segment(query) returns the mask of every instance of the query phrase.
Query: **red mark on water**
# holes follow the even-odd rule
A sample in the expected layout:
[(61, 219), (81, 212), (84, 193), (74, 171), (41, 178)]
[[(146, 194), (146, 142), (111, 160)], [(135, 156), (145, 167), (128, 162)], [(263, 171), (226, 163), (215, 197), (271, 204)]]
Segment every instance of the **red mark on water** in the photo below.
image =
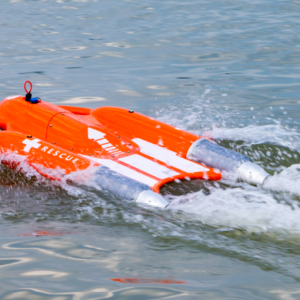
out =
[(183, 281), (179, 281), (170, 279), (155, 279), (147, 278), (149, 279), (143, 278), (113, 278), (110, 280), (127, 284), (135, 284), (146, 283), (165, 284), (184, 284), (187, 282)]
[(35, 232), (19, 234), (19, 236), (33, 236), (37, 237), (44, 236), (59, 236), (61, 235), (70, 234), (70, 232), (66, 233), (67, 232), (62, 232), (46, 231), (35, 231)]

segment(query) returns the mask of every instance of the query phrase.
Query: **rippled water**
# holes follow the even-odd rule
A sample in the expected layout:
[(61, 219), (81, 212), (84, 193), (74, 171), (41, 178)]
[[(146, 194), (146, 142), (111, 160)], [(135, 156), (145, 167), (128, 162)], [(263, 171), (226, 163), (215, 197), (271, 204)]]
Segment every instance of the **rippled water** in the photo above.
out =
[(76, 0), (13, 0), (1, 2), (0, 39), (0, 98), (22, 93), (25, 79), (34, 82), (33, 94), (53, 103), (92, 107), (106, 105), (127, 107), (196, 133), (214, 138), (219, 144), (247, 155), (273, 175), (263, 189), (232, 181), (229, 175), (219, 182), (196, 181), (169, 184), (161, 190), (171, 203), (168, 210), (141, 207), (124, 202), (92, 187), (78, 187), (66, 183), (57, 184), (32, 173), (23, 174), (0, 167), (0, 269), (0, 299), (284, 299), (299, 299), (300, 262), (300, 119), (300, 42), (299, 1), (197, 1)]

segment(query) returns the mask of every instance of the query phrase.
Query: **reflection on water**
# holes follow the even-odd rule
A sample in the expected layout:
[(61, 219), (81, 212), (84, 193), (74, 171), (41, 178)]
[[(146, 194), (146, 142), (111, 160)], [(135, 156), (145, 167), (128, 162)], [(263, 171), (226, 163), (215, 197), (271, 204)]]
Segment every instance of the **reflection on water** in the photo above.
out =
[(299, 61), (299, 3), (286, 1), (272, 2), (264, 0), (238, 2), (234, 1), (133, 1), (64, 0), (50, 1), (12, 0), (1, 4), (0, 37), (0, 95), (4, 98), (10, 95), (23, 94), (23, 83), (27, 80), (33, 81), (33, 95), (56, 104), (94, 107), (106, 105), (127, 107), (187, 130), (216, 139), (219, 144), (249, 156), (273, 175), (263, 188), (232, 181), (229, 175), (220, 182), (186, 181), (170, 184), (161, 190), (171, 202), (170, 209), (160, 211), (123, 202), (102, 191), (95, 190), (93, 186), (83, 187), (73, 186), (67, 182), (55, 183), (41, 177), (32, 170), (26, 169), (26, 175), (1, 167), (0, 172), (0, 228), (1, 232), (0, 253), (0, 275), (1, 299), (230, 299), (236, 298), (259, 299), (298, 299), (300, 226), (299, 219), (300, 184)]
[(15, 292), (10, 293), (4, 296), (3, 299), (53, 299), (57, 300), (78, 299), (124, 299), (128, 300), (143, 299), (163, 299), (167, 297), (182, 296), (186, 294), (175, 290), (164, 288), (131, 288), (123, 289), (112, 292), (108, 292), (107, 289), (99, 288), (100, 289), (89, 290), (91, 291), (68, 293), (48, 293), (38, 289), (26, 290)]
[[(160, 299), (171, 296), (181, 299), (185, 297), (196, 299), (203, 296), (216, 298), (225, 285), (231, 286), (230, 292), (224, 292), (224, 297), (229, 298), (240, 293), (250, 280), (255, 284), (251, 292), (263, 297), (270, 294), (264, 289), (267, 287), (277, 292), (280, 288), (273, 286), (273, 281), (283, 277), (271, 271), (267, 277), (258, 267), (244, 265), (232, 259), (209, 253), (203, 248), (189, 242), (185, 245), (169, 238), (152, 239), (136, 230), (130, 233), (126, 227), (105, 228), (105, 226), (78, 225), (74, 223), (72, 231), (77, 235), (61, 237), (23, 237), (22, 241), (13, 234), (24, 228), (24, 224), (17, 227), (1, 239), (11, 240), (6, 244), (2, 244), (2, 249), (16, 259), (6, 259), (4, 268), (11, 271), (0, 273), (2, 285), (1, 298), (6, 299), (149, 299)], [(48, 223), (47, 227), (71, 227), (67, 223)], [(284, 286), (280, 285), (281, 293), (285, 291)], [(176, 268), (173, 268), (174, 260), (176, 258)], [(93, 235), (94, 241), (87, 235)], [(119, 274), (120, 278), (112, 277)], [(85, 243), (92, 242), (93, 246)], [(238, 282), (239, 288), (234, 287)], [(260, 277), (254, 280), (256, 276)]]
[(120, 282), (128, 284), (135, 284), (148, 283), (165, 284), (184, 284), (187, 282), (170, 279), (164, 279), (138, 278), (112, 278), (111, 280), (113, 281)]

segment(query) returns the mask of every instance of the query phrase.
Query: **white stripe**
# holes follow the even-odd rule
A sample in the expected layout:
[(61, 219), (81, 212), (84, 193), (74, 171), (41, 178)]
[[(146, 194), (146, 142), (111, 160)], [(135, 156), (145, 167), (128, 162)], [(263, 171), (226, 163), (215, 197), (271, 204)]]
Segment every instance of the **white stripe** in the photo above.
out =
[(97, 140), (103, 138), (106, 134), (92, 128), (88, 128), (88, 138), (91, 139)]
[(115, 149), (117, 148), (113, 146), (114, 147), (106, 148), (106, 150), (111, 152), (114, 148)]
[(106, 143), (108, 143), (108, 140), (104, 139), (100, 139), (102, 140), (98, 140), (97, 143), (100, 145)]
[(149, 177), (136, 171), (131, 169), (116, 162), (108, 159), (103, 159), (82, 155), (82, 156), (91, 160), (99, 163), (111, 169), (112, 170), (137, 181), (144, 183), (151, 187), (153, 187), (157, 182), (156, 180)]
[(133, 155), (121, 158), (119, 160), (124, 162), (134, 167), (152, 175), (158, 178), (163, 179), (177, 175), (179, 175), (180, 174), (168, 168), (148, 159), (137, 154), (133, 154)]
[(107, 144), (102, 145), (102, 149), (103, 147), (104, 149), (109, 147), (113, 146), (113, 145), (109, 143)]
[(186, 159), (180, 157), (176, 155), (176, 152), (174, 152), (165, 148), (161, 147), (160, 146), (138, 138), (134, 138), (132, 141), (139, 145), (140, 149), (141, 152), (147, 155), (163, 162), (167, 164), (168, 165), (189, 173), (208, 171), (209, 169), (202, 166), (196, 163), (190, 161)]

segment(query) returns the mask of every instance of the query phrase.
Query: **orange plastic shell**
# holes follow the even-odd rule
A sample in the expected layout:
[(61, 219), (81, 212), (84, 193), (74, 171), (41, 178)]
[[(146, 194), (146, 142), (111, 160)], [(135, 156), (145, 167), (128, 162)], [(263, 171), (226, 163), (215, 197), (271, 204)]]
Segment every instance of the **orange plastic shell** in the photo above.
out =
[[(59, 179), (65, 174), (85, 170), (90, 167), (103, 164), (109, 167), (114, 168), (125, 176), (132, 174), (139, 174), (155, 192), (159, 192), (160, 186), (177, 179), (201, 179), (218, 180), (222, 177), (220, 172), (197, 163), (186, 159), (187, 152), (193, 143), (200, 137), (138, 113), (115, 107), (102, 107), (94, 109), (63, 106), (59, 106), (42, 101), (36, 104), (26, 102), (24, 96), (13, 96), (5, 99), (0, 103), (0, 150), (2, 154), (2, 162), (7, 164), (7, 155), (12, 154), (25, 157), (27, 162), (43, 175), (52, 179)], [(62, 172), (52, 172), (58, 169)]]

